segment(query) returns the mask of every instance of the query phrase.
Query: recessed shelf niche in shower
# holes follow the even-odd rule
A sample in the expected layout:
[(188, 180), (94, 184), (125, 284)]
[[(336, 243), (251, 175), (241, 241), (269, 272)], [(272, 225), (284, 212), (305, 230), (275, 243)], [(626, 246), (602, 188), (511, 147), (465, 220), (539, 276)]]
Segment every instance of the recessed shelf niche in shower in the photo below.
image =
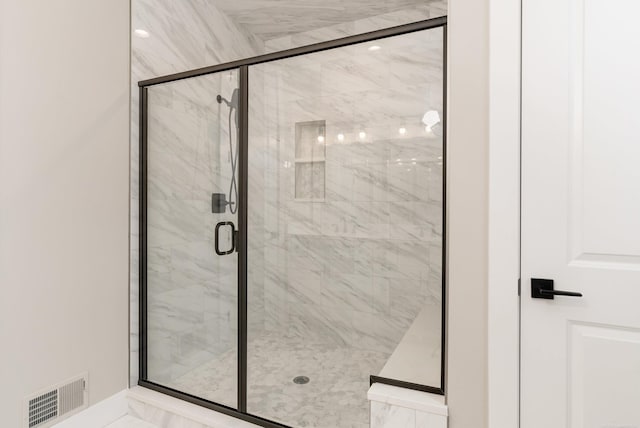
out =
[(295, 123), (295, 201), (317, 201), (321, 202), (325, 200), (326, 123), (323, 119), (317, 121), (301, 122)]

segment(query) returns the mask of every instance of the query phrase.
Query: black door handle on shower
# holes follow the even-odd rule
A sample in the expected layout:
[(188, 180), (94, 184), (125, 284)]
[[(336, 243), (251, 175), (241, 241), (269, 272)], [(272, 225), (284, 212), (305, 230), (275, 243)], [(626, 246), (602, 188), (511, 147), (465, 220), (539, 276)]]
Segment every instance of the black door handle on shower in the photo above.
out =
[(578, 292), (565, 291), (559, 290), (554, 290), (554, 280), (549, 279), (545, 279), (531, 278), (531, 294), (532, 298), (549, 299), (554, 299), (554, 296), (559, 296), (582, 297), (582, 294)]
[[(216, 224), (215, 228), (215, 232), (214, 245), (216, 254), (221, 256), (226, 255), (233, 253), (236, 247), (236, 236), (237, 232), (235, 226), (233, 222), (226, 221), (224, 222), (220, 222)], [(224, 226), (230, 226), (232, 234), (231, 235), (231, 248), (227, 251), (221, 251), (219, 247), (219, 236), (220, 228)]]

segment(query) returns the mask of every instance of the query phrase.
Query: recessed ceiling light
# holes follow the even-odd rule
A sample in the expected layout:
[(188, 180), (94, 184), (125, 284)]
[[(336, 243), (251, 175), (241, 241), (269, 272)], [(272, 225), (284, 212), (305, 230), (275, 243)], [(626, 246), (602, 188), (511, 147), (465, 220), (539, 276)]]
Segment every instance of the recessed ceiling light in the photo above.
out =
[(364, 131), (360, 131), (359, 134), (359, 138), (361, 139), (365, 139), (366, 137), (366, 133)]
[(317, 138), (317, 139), (319, 143), (323, 143), (325, 139), (324, 140), (324, 136), (320, 135)]
[(369, 51), (377, 51), (381, 49), (381, 47), (377, 45), (373, 45), (368, 48)]
[(343, 136), (345, 135), (341, 133), (337, 135), (337, 139), (340, 141), (344, 141), (345, 136)]
[(134, 29), (134, 34), (138, 37), (143, 38), (147, 38), (151, 35), (145, 30), (141, 29), (136, 29), (135, 31)]
[(405, 127), (401, 127), (400, 129), (399, 127), (399, 133), (402, 135), (406, 134), (407, 131)]

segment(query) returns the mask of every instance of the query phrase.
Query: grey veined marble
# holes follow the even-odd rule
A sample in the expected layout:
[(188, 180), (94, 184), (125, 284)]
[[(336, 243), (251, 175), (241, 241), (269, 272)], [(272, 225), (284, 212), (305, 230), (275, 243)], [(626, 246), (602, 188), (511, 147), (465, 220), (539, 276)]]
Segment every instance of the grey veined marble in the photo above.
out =
[[(426, 309), (438, 321), (442, 278), (442, 197), (443, 151), (440, 127), (426, 129), (421, 118), (427, 110), (442, 113), (442, 30), (431, 30), (255, 66), (250, 68), (248, 220), (249, 412), (294, 426), (317, 427), (368, 427), (367, 392), (370, 374), (378, 374), (389, 360), (399, 361), (398, 349), (412, 349), (407, 332)], [(237, 255), (217, 256), (214, 251), (214, 225), (221, 221), (238, 221), (237, 215), (211, 213), (211, 193), (228, 193), (232, 172), (228, 144), (238, 138), (227, 107), (216, 102), (218, 93), (228, 99), (239, 81), (234, 70), (149, 88), (147, 258), (149, 379), (232, 407), (236, 405), (237, 341)], [(149, 38), (132, 38), (132, 229), (131, 252), (132, 357), (131, 384), (137, 382), (138, 222), (138, 105), (136, 81), (438, 16), (446, 14), (446, 1), (395, 0), (390, 2), (352, 1), (205, 1), (133, 0), (133, 28), (148, 31)], [(322, 139), (296, 150), (296, 124), (322, 122)], [(425, 336), (437, 346), (440, 326), (436, 321), (424, 324)], [(228, 229), (220, 235), (220, 244), (227, 249), (232, 241)], [(309, 384), (293, 384), (294, 376), (309, 376)], [(412, 381), (410, 370), (402, 370), (402, 380)], [(424, 355), (440, 355), (432, 345)]]
[[(249, 341), (248, 380), (248, 398), (247, 409), (249, 413), (289, 425), (300, 427), (331, 428), (364, 428), (369, 426), (369, 408), (367, 397), (370, 370), (381, 370), (389, 355), (383, 352), (365, 351), (354, 347), (329, 345), (325, 343), (291, 337), (263, 334)], [(213, 359), (169, 383), (171, 387), (217, 402), (225, 402), (236, 393), (236, 379), (230, 376), (237, 361), (237, 354), (230, 352)], [(297, 384), (293, 381), (296, 376), (305, 376), (309, 378), (308, 384)]]
[(437, 0), (388, 0), (384, 1), (368, 0), (254, 0), (213, 0), (212, 3), (248, 32), (264, 40), (269, 40), (288, 35), (350, 23), (367, 18), (371, 18), (399, 11), (412, 11), (416, 13), (431, 9), (439, 9), (443, 1)]

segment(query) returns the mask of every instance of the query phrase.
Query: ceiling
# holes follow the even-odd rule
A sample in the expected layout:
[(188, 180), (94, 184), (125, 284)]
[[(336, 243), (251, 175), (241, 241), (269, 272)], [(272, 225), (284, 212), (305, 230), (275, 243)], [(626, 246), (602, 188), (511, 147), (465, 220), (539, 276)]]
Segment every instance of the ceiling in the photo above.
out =
[(213, 4), (247, 32), (265, 41), (274, 39), (288, 35), (330, 26), (397, 11), (415, 8), (423, 8), (434, 0), (210, 0)]

